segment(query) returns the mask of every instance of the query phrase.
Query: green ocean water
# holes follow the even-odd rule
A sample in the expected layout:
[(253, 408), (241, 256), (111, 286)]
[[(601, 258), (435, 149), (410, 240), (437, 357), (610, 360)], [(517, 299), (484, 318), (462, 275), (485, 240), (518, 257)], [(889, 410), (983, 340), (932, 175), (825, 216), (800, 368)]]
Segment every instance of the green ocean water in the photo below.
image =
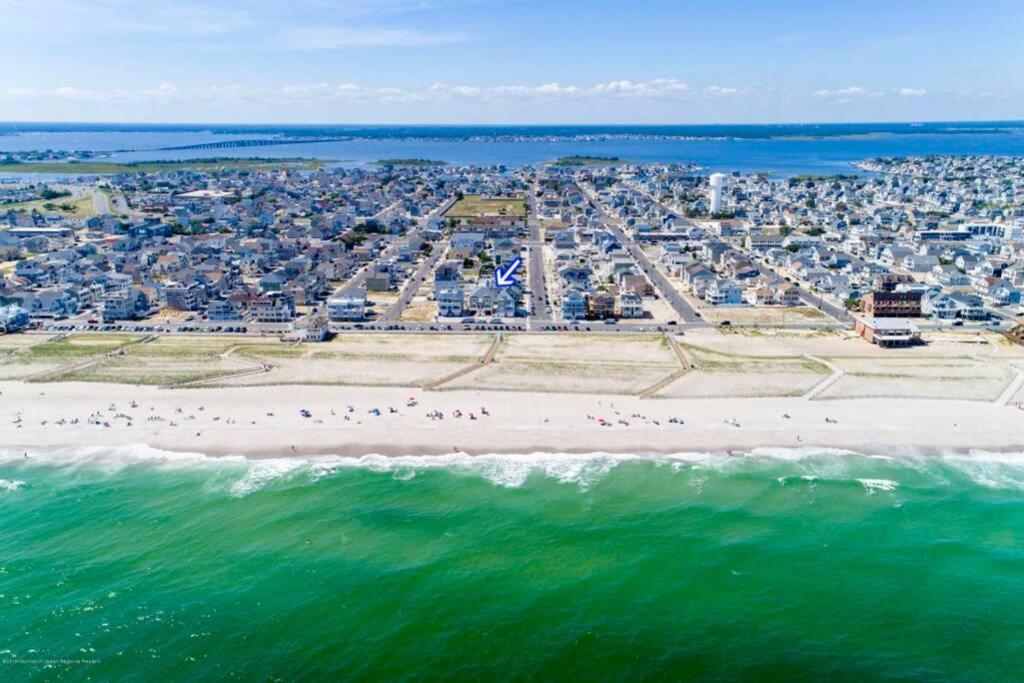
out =
[(1024, 650), (1024, 455), (873, 456), (769, 450), (737, 457), (692, 454), (653, 461), (619, 457), (542, 455), (265, 462), (169, 455), (142, 448), (1, 454), (0, 470), (0, 680), (117, 680), (522, 679), (555, 680), (675, 679), (820, 680), (1021, 680)]

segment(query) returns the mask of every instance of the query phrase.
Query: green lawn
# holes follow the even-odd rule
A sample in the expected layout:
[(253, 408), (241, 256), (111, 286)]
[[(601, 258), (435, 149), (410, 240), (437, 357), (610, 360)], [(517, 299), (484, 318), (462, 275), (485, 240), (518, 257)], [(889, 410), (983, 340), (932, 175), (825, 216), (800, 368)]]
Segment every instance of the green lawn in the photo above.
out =
[(44, 213), (58, 213), (71, 217), (86, 217), (95, 215), (94, 206), (92, 198), (88, 196), (83, 198), (75, 199), (68, 197), (63, 197), (49, 200), (45, 199), (6, 204), (0, 204), (0, 212), (6, 212), (10, 210), (30, 212), (34, 210)]
[(550, 163), (554, 166), (579, 166), (592, 165), (596, 166), (609, 165), (613, 165), (623, 163), (623, 160), (618, 157), (584, 156), (567, 156)]
[(425, 167), (438, 166), (446, 165), (448, 163), (443, 161), (418, 158), (390, 158), (388, 159), (382, 159), (375, 162), (376, 165), (385, 166)]
[(524, 197), (486, 197), (478, 195), (466, 195), (458, 201), (446, 212), (445, 217), (456, 218), (469, 218), (481, 216), (500, 216), (504, 215), (526, 217), (526, 202)]
[(33, 346), (24, 353), (17, 357), (18, 362), (25, 363), (72, 363), (94, 357), (102, 356), (134, 341), (138, 341), (141, 337), (129, 335), (93, 335), (83, 334), (47, 342)]

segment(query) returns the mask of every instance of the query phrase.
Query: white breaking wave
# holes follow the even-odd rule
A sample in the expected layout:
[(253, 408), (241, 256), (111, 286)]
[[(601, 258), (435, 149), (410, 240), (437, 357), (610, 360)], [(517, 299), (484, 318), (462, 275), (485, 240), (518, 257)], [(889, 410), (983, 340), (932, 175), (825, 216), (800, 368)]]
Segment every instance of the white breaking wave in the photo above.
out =
[(16, 491), (24, 485), (24, 482), (19, 480), (14, 480), (0, 479), (0, 491)]
[(271, 482), (297, 472), (307, 469), (308, 463), (301, 460), (274, 459), (251, 462), (243, 477), (230, 486), (230, 493), (235, 496), (244, 496), (261, 489)]
[[(112, 475), (136, 466), (166, 470), (208, 470), (212, 488), (242, 498), (277, 481), (300, 477), (313, 482), (346, 469), (360, 468), (392, 475), (397, 480), (414, 479), (420, 471), (445, 470), (482, 478), (500, 487), (520, 488), (535, 474), (586, 490), (624, 462), (646, 462), (669, 466), (667, 472), (689, 472), (700, 488), (714, 471), (725, 474), (757, 468), (797, 467), (797, 471), (772, 475), (782, 484), (798, 478), (811, 483), (857, 481), (870, 493), (894, 491), (899, 486), (948, 486), (953, 477), (963, 477), (984, 487), (1024, 492), (1024, 453), (995, 453), (982, 451), (928, 455), (906, 449), (884, 454), (863, 454), (841, 449), (805, 448), (760, 448), (747, 452), (696, 452), (668, 454), (559, 453), (406, 455), (396, 457), (374, 454), (357, 457), (329, 456), (250, 458), (239, 456), (213, 457), (198, 453), (164, 451), (144, 445), (120, 447), (85, 447), (26, 451), (0, 448), (0, 465), (15, 468), (49, 466), (72, 470), (90, 470)], [(22, 485), (20, 481), (0, 480), (0, 489), (13, 490)]]
[(861, 478), (856, 480), (864, 486), (868, 494), (873, 494), (879, 491), (888, 492), (892, 492), (896, 490), (898, 483), (894, 481), (885, 479), (867, 479)]

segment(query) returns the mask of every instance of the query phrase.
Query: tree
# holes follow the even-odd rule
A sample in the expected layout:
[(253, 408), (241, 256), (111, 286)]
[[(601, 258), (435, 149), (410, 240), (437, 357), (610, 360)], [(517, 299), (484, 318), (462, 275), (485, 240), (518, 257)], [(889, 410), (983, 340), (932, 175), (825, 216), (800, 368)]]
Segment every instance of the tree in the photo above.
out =
[(48, 187), (43, 187), (39, 194), (42, 199), (50, 200), (72, 196), (70, 191), (62, 191), (54, 190)]

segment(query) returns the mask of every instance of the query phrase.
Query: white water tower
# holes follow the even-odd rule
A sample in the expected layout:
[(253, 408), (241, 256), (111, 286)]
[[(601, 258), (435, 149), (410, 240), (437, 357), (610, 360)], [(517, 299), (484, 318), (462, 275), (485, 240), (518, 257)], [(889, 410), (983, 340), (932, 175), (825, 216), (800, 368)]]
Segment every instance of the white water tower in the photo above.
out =
[(711, 189), (711, 214), (718, 214), (722, 212), (723, 199), (722, 194), (726, 178), (725, 174), (715, 173), (710, 176), (709, 181)]

